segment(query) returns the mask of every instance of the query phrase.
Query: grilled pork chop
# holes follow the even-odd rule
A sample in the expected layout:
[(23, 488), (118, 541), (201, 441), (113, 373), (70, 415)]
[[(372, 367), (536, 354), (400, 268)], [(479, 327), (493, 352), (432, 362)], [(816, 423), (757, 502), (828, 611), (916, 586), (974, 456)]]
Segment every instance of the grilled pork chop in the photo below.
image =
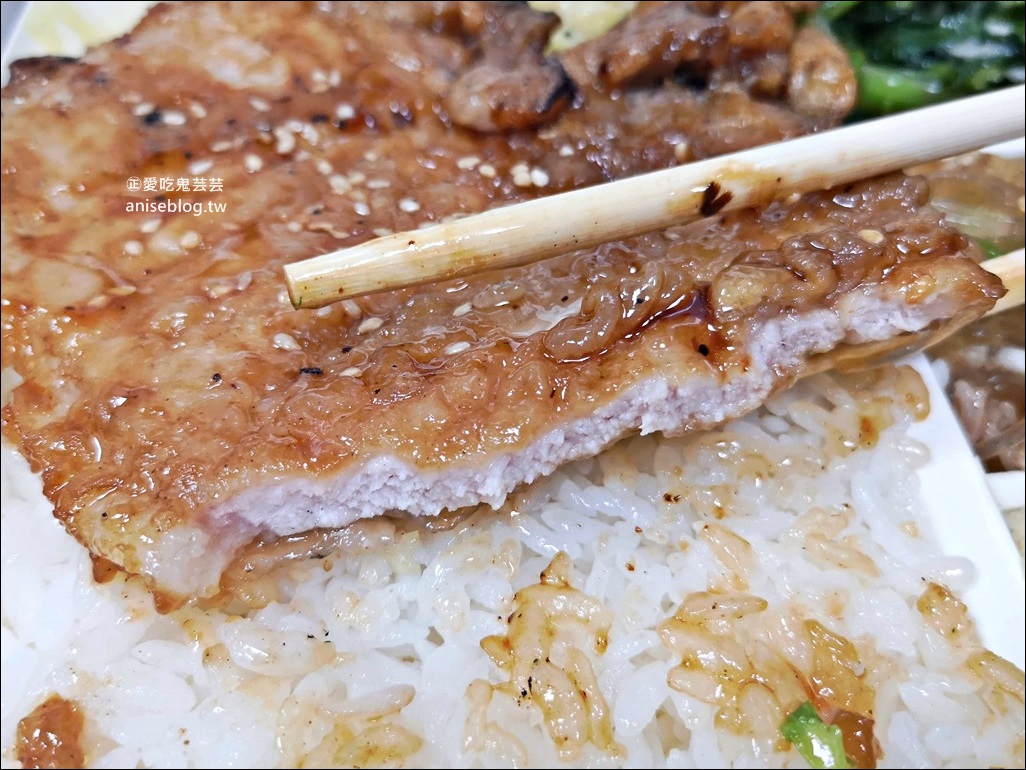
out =
[[(4, 432), (40, 471), (57, 516), (88, 549), (180, 597), (210, 594), (232, 555), (255, 536), (337, 526), (396, 508), (425, 515), (482, 501), (498, 506), (513, 487), (635, 432), (692, 430), (743, 414), (807, 369), (811, 358), (844, 345), (894, 337), (985, 312), (1003, 288), (968, 257), (966, 240), (940, 223), (921, 181), (895, 176), (724, 216), (498, 274), (373, 296), (312, 312), (292, 311), (283, 288), (281, 265), (390, 231), (821, 128), (851, 105), (842, 64), (829, 80), (810, 81), (809, 52), (783, 4), (674, 4), (675, 35), (645, 21), (622, 25), (563, 66), (542, 54), (551, 19), (516, 4), (434, 3), (347, 4), (333, 10), (277, 3), (159, 6), (132, 34), (91, 51), (82, 61), (38, 60), (18, 64), (3, 95), (3, 364), (25, 379), (3, 411)], [(666, 53), (688, 49), (666, 70)]]

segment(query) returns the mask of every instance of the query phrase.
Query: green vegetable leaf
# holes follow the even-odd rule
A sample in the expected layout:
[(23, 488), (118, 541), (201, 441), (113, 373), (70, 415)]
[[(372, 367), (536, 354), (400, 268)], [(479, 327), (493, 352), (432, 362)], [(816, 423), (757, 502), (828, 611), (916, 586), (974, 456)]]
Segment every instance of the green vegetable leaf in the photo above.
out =
[(1024, 2), (938, 0), (933, 2), (824, 2), (811, 22), (821, 28), (826, 27), (848, 50), (860, 84), (857, 114), (862, 117), (909, 109), (998, 87), (1024, 82)]
[(820, 5), (819, 11), (822, 16), (829, 21), (835, 21), (859, 4), (859, 0), (828, 0)]
[(792, 744), (812, 768), (853, 768), (844, 752), (841, 730), (838, 726), (825, 724), (810, 701), (806, 701), (788, 716), (779, 728), (783, 737)]

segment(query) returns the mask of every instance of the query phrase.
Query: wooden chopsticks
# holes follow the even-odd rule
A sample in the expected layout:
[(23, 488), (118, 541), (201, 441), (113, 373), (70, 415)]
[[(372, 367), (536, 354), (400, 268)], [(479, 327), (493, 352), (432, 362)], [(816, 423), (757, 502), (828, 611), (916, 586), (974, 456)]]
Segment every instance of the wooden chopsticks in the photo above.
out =
[(986, 315), (991, 315), (1015, 307), (1023, 305), (1026, 298), (1026, 288), (1024, 288), (1024, 272), (1026, 272), (1026, 252), (1022, 249), (1001, 256), (983, 261), (980, 265), (1000, 278), (1008, 292), (997, 301), (992, 309)]
[(1014, 87), (669, 169), (508, 206), (418, 230), (384, 236), (350, 248), (287, 265), (285, 271), (289, 295), (295, 308), (318, 308), (348, 297), (464, 276), (492, 269), (513, 267), (743, 207), (765, 204), (792, 193), (803, 193), (974, 150), (998, 142), (1022, 136), (1026, 119), (1026, 85)]

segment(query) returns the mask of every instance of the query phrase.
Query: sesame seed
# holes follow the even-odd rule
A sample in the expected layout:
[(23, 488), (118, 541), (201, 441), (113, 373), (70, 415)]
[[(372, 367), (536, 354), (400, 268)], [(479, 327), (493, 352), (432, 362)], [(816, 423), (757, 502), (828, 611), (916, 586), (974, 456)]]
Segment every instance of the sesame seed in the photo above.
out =
[(550, 179), (548, 173), (543, 169), (535, 167), (530, 172), (530, 178), (533, 185), (537, 187), (544, 187), (549, 184)]
[(179, 246), (182, 248), (187, 250), (192, 249), (200, 245), (201, 241), (201, 236), (196, 232), (191, 230), (184, 233), (179, 240)]
[(461, 317), (465, 315), (470, 312), (472, 308), (472, 304), (468, 302), (469, 303), (464, 303), (456, 307), (453, 311), (453, 317)]
[(346, 177), (340, 174), (334, 174), (330, 176), (328, 180), (333, 192), (337, 194), (343, 194), (351, 189), (352, 185)]
[(125, 253), (131, 256), (137, 256), (143, 254), (143, 244), (136, 240), (128, 240), (123, 245), (123, 249)]
[(364, 202), (359, 201), (353, 204), (354, 211), (357, 215), (365, 217), (370, 215), (370, 207)]
[(373, 163), (378, 161), (379, 156), (376, 152), (372, 151), (368, 151), (364, 153), (364, 159), (369, 162)]
[(353, 378), (361, 376), (361, 371), (358, 367), (352, 366), (340, 372), (340, 376), (345, 377), (351, 377)]
[(341, 301), (341, 306), (347, 315), (358, 317), (362, 314), (362, 312), (358, 304), (354, 301), (350, 299)]
[(275, 149), (277, 153), (285, 155), (294, 151), (296, 146), (295, 134), (282, 127), (274, 129), (274, 135), (277, 140)]
[(419, 211), (421, 207), (417, 201), (411, 198), (404, 198), (399, 201), (399, 207), (401, 211), (408, 213), (413, 213)]
[(496, 177), (497, 173), (495, 167), (490, 164), (480, 164), (477, 169), (479, 174), (483, 177), (491, 179)]
[(447, 355), (454, 355), (468, 350), (471, 346), (469, 342), (465, 341), (453, 343), (445, 348), (443, 352)]
[(190, 175), (196, 176), (204, 174), (213, 167), (213, 161), (208, 159), (204, 159), (200, 160), (197, 160), (189, 164), (188, 169)]
[(518, 162), (510, 168), (510, 173), (514, 176), (520, 174), (527, 173), (529, 169), (527, 164), (522, 162)]
[(532, 178), (530, 173), (525, 170), (514, 174), (513, 177), (513, 183), (518, 187), (528, 187), (532, 186)]
[(357, 185), (361, 184), (365, 182), (367, 178), (365, 174), (361, 172), (357, 171), (353, 171), (347, 176), (352, 184)]
[(139, 228), (140, 232), (146, 234), (151, 234), (156, 232), (159, 228), (161, 224), (161, 220), (157, 218), (150, 219), (142, 223)]
[(374, 331), (380, 328), (384, 323), (382, 319), (378, 317), (369, 317), (362, 321), (357, 328), (358, 333), (362, 334)]
[(278, 333), (274, 335), (273, 341), (274, 347), (285, 350), (296, 351), (301, 350), (301, 347), (297, 341), (290, 335), (286, 333)]
[(218, 153), (227, 151), (231, 149), (235, 146), (235, 142), (232, 140), (220, 140), (220, 141), (213, 143), (210, 148), (212, 152)]
[(457, 159), (457, 167), (462, 170), (472, 170), (480, 164), (481, 160), (478, 156), (465, 156)]
[(334, 170), (330, 162), (322, 158), (316, 161), (315, 166), (316, 170), (321, 174), (327, 176), (331, 175)]
[(205, 294), (211, 299), (219, 299), (233, 293), (235, 290), (233, 286), (223, 281), (204, 287)]
[(366, 182), (366, 187), (373, 190), (390, 188), (391, 184), (388, 180), (384, 179), (371, 179)]
[(797, 203), (801, 199), (801, 195), (797, 192), (793, 192), (787, 196), (784, 201), (785, 205), (793, 205)]
[(347, 121), (355, 117), (356, 112), (352, 105), (345, 103), (340, 103), (335, 110), (335, 116), (340, 121)]
[(379, 227), (372, 230), (373, 234), (378, 237), (384, 237), (393, 233), (393, 231), (387, 228)]
[(682, 162), (688, 159), (690, 152), (690, 147), (688, 141), (682, 141), (675, 143), (673, 148), (675, 160)]
[(569, 157), (574, 155), (574, 149), (570, 144), (565, 144), (560, 147), (559, 152), (560, 157)]
[(884, 240), (884, 236), (880, 231), (871, 229), (864, 229), (859, 231), (859, 236), (864, 240), (872, 244), (879, 244)]
[(196, 102), (192, 102), (189, 107), (190, 113), (195, 117), (200, 119), (207, 116), (207, 111), (204, 106)]
[(328, 79), (329, 86), (336, 87), (341, 84), (341, 73), (339, 69), (334, 69), (329, 72)]
[(291, 221), (287, 223), (286, 228), (290, 232), (297, 233), (301, 231), (303, 227), (301, 223), (295, 221)]
[(133, 107), (132, 111), (133, 115), (141, 117), (151, 114), (156, 107), (150, 102), (141, 102)]
[(304, 123), (295, 131), (300, 134), (306, 142), (313, 146), (317, 145), (319, 141), (320, 135), (315, 127), (310, 123)]
[(250, 153), (245, 155), (244, 160), (244, 164), (245, 170), (249, 173), (255, 173), (261, 170), (263, 166), (263, 161), (258, 155)]
[(108, 293), (113, 296), (120, 297), (130, 296), (132, 294), (136, 293), (137, 289), (135, 286), (125, 285), (117, 286), (111, 288)]
[(161, 113), (163, 122), (167, 125), (174, 126), (180, 126), (186, 124), (186, 117), (184, 113), (178, 111), (170, 110)]
[(266, 112), (271, 109), (269, 104), (264, 100), (257, 97), (251, 97), (249, 101), (252, 107), (256, 110), (260, 112)]
[(315, 222), (307, 225), (308, 230), (326, 232), (338, 239), (342, 239), (347, 237), (351, 234), (337, 229), (329, 222)]

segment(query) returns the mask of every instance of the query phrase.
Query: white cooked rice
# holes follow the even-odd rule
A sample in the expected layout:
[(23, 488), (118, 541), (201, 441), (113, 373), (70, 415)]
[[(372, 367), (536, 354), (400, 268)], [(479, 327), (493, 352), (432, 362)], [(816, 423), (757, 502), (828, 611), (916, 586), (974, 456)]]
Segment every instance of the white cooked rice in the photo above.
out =
[[(293, 562), (277, 579), (279, 600), (242, 615), (190, 608), (161, 617), (138, 581), (121, 578), (97, 587), (87, 555), (57, 524), (23, 458), (3, 448), (2, 705), (3, 767), (14, 767), (16, 724), (51, 692), (76, 701), (85, 715), (86, 759), (94, 767), (260, 767), (341, 764), (402, 766), (559, 765), (559, 755), (533, 696), (516, 697), (509, 670), (500, 669), (480, 644), (488, 636), (506, 639), (511, 611), (524, 612), (539, 575), (561, 551), (570, 556), (572, 594), (593, 611), (589, 623), (568, 622), (550, 606), (545, 640), (558, 678), (583, 654), (601, 693), (588, 701), (607, 705), (615, 745), (588, 742), (569, 765), (646, 767), (807, 766), (778, 739), (777, 720), (748, 717), (746, 735), (715, 727), (719, 706), (667, 686), (682, 659), (659, 634), (686, 598), (708, 590), (761, 597), (764, 611), (710, 622), (708, 632), (728, 649), (736, 642), (753, 661), (765, 648), (807, 671), (811, 652), (803, 621), (816, 620), (855, 644), (875, 695), (876, 734), (885, 750), (880, 766), (1022, 767), (1024, 756), (1023, 672), (981, 673), (971, 632), (954, 642), (933, 631), (916, 605), (931, 580), (957, 593), (972, 581), (972, 565), (939, 554), (918, 506), (914, 470), (926, 461), (924, 450), (903, 435), (911, 418), (904, 396), (918, 392), (917, 378), (892, 370), (878, 381), (817, 377), (776, 398), (759, 412), (714, 432), (678, 439), (631, 439), (593, 460), (577, 463), (521, 492), (502, 511), (478, 510), (442, 532), (390, 518), (359, 524), (331, 558)], [(895, 419), (874, 446), (872, 422)], [(570, 678), (586, 691), (587, 670)], [(608, 646), (595, 645), (608, 621)]]

